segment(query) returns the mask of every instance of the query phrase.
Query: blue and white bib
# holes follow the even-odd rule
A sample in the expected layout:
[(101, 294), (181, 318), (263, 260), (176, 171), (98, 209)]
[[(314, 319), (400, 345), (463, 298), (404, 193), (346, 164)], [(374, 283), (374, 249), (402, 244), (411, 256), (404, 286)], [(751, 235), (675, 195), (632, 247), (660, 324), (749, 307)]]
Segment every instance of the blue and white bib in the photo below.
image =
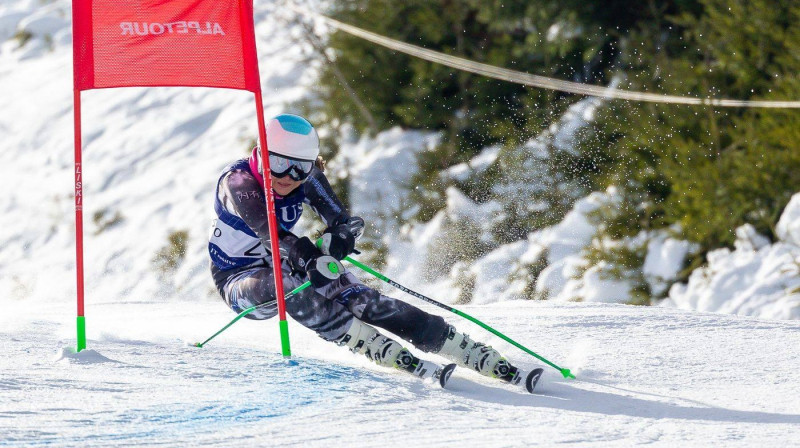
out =
[[(221, 201), (220, 186), (222, 181), (227, 174), (235, 170), (242, 170), (250, 172), (248, 159), (241, 159), (225, 168), (220, 175), (217, 185), (214, 207), (217, 217), (212, 223), (209, 236), (209, 253), (213, 263), (219, 268), (225, 270), (243, 267), (260, 262), (270, 255), (269, 249), (263, 245), (261, 241), (253, 231), (235, 211), (227, 209)], [(275, 196), (275, 206), (279, 224), (281, 228), (290, 232), (302, 215), (303, 207), (306, 197), (303, 188), (299, 188), (287, 197)]]

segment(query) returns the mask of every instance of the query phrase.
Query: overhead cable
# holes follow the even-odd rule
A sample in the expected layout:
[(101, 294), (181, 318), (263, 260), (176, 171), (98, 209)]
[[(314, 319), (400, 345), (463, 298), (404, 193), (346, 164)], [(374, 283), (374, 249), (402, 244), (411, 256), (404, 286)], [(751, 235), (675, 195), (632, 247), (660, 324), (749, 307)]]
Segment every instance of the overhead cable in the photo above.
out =
[(295, 11), (312, 16), (339, 30), (396, 51), (461, 70), (500, 80), (516, 83), (528, 86), (570, 93), (605, 98), (647, 102), (692, 105), (707, 105), (717, 107), (780, 108), (800, 108), (800, 101), (791, 101), (741, 100), (710, 98), (697, 98), (618, 90), (611, 88), (561, 80), (498, 67), (434, 51), (386, 37), (336, 20), (321, 14), (295, 8)]

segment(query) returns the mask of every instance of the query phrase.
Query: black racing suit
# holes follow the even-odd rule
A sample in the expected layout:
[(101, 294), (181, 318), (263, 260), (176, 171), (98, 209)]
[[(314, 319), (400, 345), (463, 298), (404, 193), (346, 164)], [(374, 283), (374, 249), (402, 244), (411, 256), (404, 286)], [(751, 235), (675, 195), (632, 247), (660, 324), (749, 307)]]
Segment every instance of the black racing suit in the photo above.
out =
[[(308, 288), (286, 300), (286, 310), (293, 319), (316, 332), (324, 339), (333, 341), (342, 337), (350, 327), (354, 316), (371, 325), (385, 329), (427, 352), (437, 352), (443, 345), (449, 329), (442, 317), (430, 314), (404, 302), (385, 296), (361, 283), (352, 273), (348, 272), (323, 288)], [(277, 312), (267, 216), (262, 187), (248, 168), (240, 165), (223, 174), (218, 185), (217, 198), (224, 210), (217, 208), (218, 217), (226, 213), (231, 213), (239, 217), (258, 238), (267, 255), (245, 266), (229, 267), (211, 263), (211, 272), (217, 288), (228, 305), (237, 313), (253, 305), (271, 302), (271, 306), (262, 307), (247, 316), (252, 319), (265, 319), (275, 316)], [(288, 196), (280, 198), (281, 202), (292, 202), (293, 195), (302, 195), (304, 200), (329, 227), (345, 222), (350, 216), (332, 190), (323, 173), (315, 167), (309, 178)], [(279, 210), (278, 219), (282, 227), (279, 232), (284, 288), (287, 293), (307, 280), (304, 275), (292, 272), (285, 257), (288, 251), (298, 238), (289, 231), (295, 222), (280, 222), (288, 216)]]

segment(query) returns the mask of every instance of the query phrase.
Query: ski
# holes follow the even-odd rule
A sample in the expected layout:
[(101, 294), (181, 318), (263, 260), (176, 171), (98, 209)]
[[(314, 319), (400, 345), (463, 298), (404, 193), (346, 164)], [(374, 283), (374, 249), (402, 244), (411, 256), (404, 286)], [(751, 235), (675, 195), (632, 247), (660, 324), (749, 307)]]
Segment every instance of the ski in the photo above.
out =
[(497, 378), (511, 384), (521, 386), (529, 393), (533, 394), (537, 384), (543, 373), (543, 368), (536, 368), (528, 372), (522, 370), (509, 364), (506, 360), (501, 360), (495, 368), (495, 371)]
[(456, 367), (455, 362), (450, 364), (446, 365), (439, 371), (439, 378), (438, 376), (439, 383), (442, 388), (445, 388), (448, 381), (453, 372)]
[(412, 354), (408, 350), (403, 349), (398, 356), (395, 362), (396, 367), (406, 371), (423, 380), (431, 379), (437, 381), (442, 388), (444, 389), (457, 364), (450, 364), (443, 366), (433, 362), (420, 359)]
[(525, 386), (526, 390), (530, 393), (534, 393), (535, 388), (544, 371), (543, 368), (537, 368), (530, 371), (526, 377), (525, 382)]

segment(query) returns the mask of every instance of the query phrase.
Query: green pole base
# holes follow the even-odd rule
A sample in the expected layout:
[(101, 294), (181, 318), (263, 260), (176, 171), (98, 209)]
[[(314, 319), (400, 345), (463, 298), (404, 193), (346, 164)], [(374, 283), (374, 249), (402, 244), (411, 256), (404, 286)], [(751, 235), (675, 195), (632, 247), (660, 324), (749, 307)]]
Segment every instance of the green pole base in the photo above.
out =
[(561, 373), (565, 379), (569, 378), (573, 379), (577, 378), (570, 372), (570, 369), (563, 368), (559, 371), (561, 371)]
[(279, 324), (281, 339), (282, 349), (282, 353), (284, 358), (291, 358), (291, 352), (289, 340), (288, 326), (288, 322), (285, 320), (280, 320)]
[(77, 343), (76, 352), (80, 352), (86, 348), (86, 339), (85, 320), (85, 316), (77, 316), (77, 322), (76, 320), (77, 328)]

